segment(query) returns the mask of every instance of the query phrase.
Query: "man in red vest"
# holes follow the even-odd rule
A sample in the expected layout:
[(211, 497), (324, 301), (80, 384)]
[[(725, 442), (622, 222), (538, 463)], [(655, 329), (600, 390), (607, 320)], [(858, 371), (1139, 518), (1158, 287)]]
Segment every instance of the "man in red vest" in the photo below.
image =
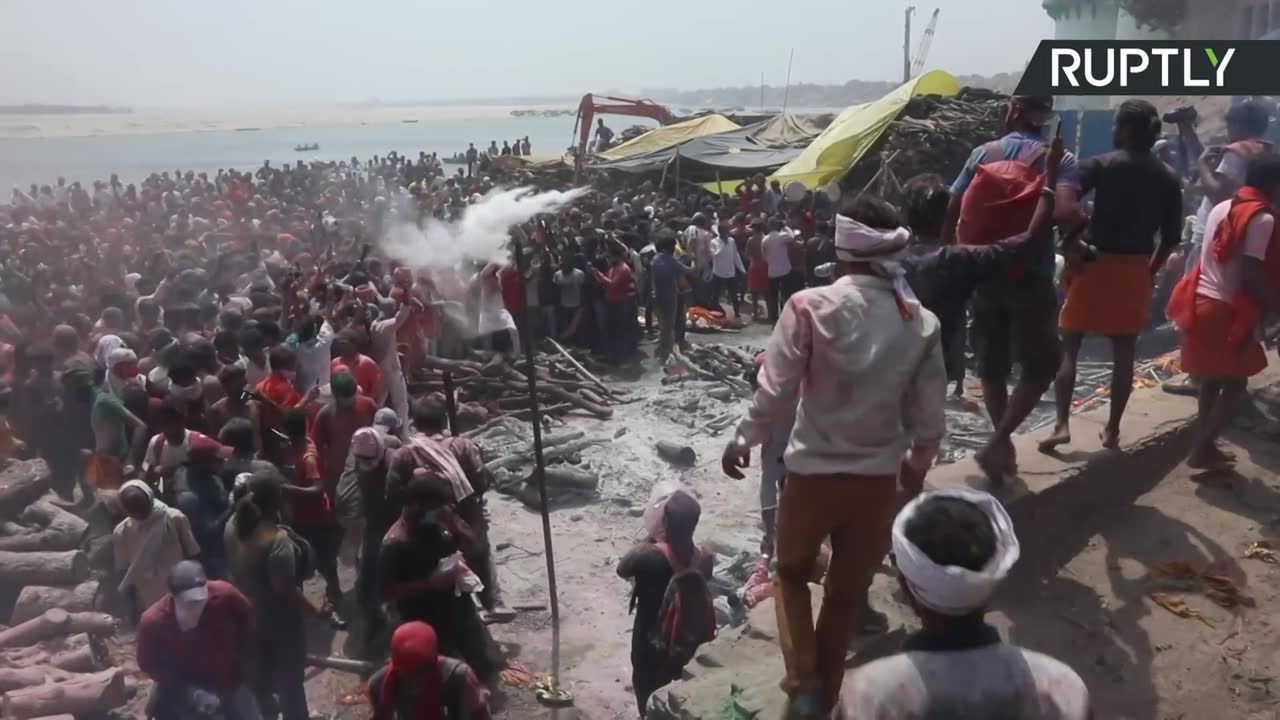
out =
[(1268, 365), (1258, 331), (1265, 314), (1280, 308), (1280, 240), (1277, 236), (1276, 206), (1280, 203), (1280, 156), (1268, 153), (1255, 157), (1248, 167), (1245, 182), (1232, 198), (1215, 206), (1207, 216), (1204, 242), (1198, 265), (1186, 274), (1174, 291), (1166, 314), (1182, 329), (1182, 356), (1184, 371), (1199, 378), (1199, 427), (1187, 464), (1194, 468), (1209, 468), (1229, 464), (1233, 458), (1216, 446), (1216, 440), (1234, 414), (1249, 379)]

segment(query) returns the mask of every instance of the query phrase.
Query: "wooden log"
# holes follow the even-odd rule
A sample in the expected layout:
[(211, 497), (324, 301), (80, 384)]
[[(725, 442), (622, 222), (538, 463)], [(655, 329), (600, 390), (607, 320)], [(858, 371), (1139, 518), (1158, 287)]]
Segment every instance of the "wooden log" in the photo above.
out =
[(48, 716), (42, 716), (38, 718), (34, 718), (31, 720), (76, 720), (74, 715), (68, 714), (58, 714), (60, 715)]
[(23, 668), (6, 668), (0, 669), (0, 693), (27, 687), (42, 685), (48, 682), (61, 682), (73, 679), (77, 674), (47, 665), (40, 665)]
[(34, 532), (8, 537), (0, 537), (0, 551), (19, 552), (48, 551), (65, 551), (79, 548), (84, 535), (88, 528), (87, 522), (75, 515), (47, 501), (40, 501), (23, 510), (20, 520), (25, 524), (38, 526), (43, 529)]
[(87, 634), (77, 634), (65, 637), (53, 638), (38, 645), (10, 650), (0, 653), (0, 666), (16, 669), (47, 665), (71, 672), (85, 673), (105, 669), (108, 654), (105, 642), (92, 642)]
[[(603, 444), (609, 441), (602, 439), (586, 439), (584, 440), (577, 440), (551, 447), (544, 447), (543, 458), (547, 461), (568, 456), (597, 444)], [(502, 456), (486, 463), (486, 468), (492, 472), (500, 468), (508, 468), (533, 462), (534, 458), (531, 446), (525, 446), (529, 449)]]
[[(539, 386), (539, 392), (560, 403), (567, 403), (584, 410), (601, 419), (607, 420), (611, 418), (613, 413), (611, 408), (584, 399), (555, 384), (543, 382)], [(527, 388), (527, 378), (524, 374), (513, 368), (506, 368), (506, 377), (519, 386)]]
[(115, 630), (115, 620), (110, 614), (89, 612), (72, 613), (59, 609), (50, 609), (40, 616), (8, 629), (0, 633), (0, 648), (9, 648), (33, 644), (56, 636), (79, 633), (102, 634), (113, 634)]
[(556, 349), (571, 365), (583, 378), (591, 382), (602, 392), (606, 394), (610, 394), (609, 388), (601, 381), (580, 363), (558, 343), (554, 339), (546, 338)]
[[(594, 491), (598, 489), (599, 481), (598, 475), (594, 472), (570, 466), (558, 466), (545, 469), (544, 476), (548, 487), (564, 489)], [(530, 474), (524, 482), (532, 484), (536, 482), (535, 474)]]
[(75, 586), (52, 587), (48, 586), (27, 586), (19, 593), (10, 618), (10, 625), (16, 625), (39, 616), (48, 610), (58, 608), (71, 612), (84, 612), (96, 609), (99, 584), (97, 580), (90, 580)]
[(56, 552), (0, 552), (0, 587), (19, 588), (29, 585), (40, 585), (49, 586), (78, 584), (88, 579), (90, 574), (90, 566), (87, 558), (83, 552), (75, 550)]
[(50, 488), (50, 475), (45, 461), (41, 459), (20, 461), (12, 461), (0, 468), (0, 516), (9, 517), (16, 517), (21, 510), (44, 495)]
[(338, 657), (307, 654), (306, 661), (308, 665), (348, 672), (363, 676), (370, 675), (378, 669), (371, 663), (359, 660)]
[(5, 715), (22, 720), (60, 714), (85, 715), (102, 713), (124, 705), (130, 698), (130, 686), (123, 671), (116, 667), (97, 673), (80, 675), (63, 682), (58, 682), (10, 691), (0, 696), (0, 707)]

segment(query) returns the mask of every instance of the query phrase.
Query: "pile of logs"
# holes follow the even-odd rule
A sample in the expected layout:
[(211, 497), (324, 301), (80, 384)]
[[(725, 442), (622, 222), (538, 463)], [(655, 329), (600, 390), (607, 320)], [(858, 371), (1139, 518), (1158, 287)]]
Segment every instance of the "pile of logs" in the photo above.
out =
[(719, 383), (728, 389), (729, 397), (717, 398), (727, 400), (734, 396), (749, 397), (753, 391), (749, 380), (756, 372), (753, 352), (721, 344), (709, 343), (690, 346), (687, 350), (673, 349), (674, 364), (668, 366), (664, 385), (689, 379), (705, 380)]
[[(444, 391), (447, 383), (451, 383), (458, 397), (457, 414), (462, 430), (482, 428), (506, 417), (527, 421), (532, 413), (528, 389), (528, 365), (521, 359), (513, 364), (486, 359), (477, 353), (472, 358), (456, 360), (432, 357), (428, 359), (426, 368), (418, 371), (409, 386), (412, 396)], [(586, 355), (579, 359), (551, 339), (556, 352), (537, 354), (532, 372), (536, 374), (541, 413), (551, 416), (559, 416), (577, 410), (602, 420), (609, 420), (613, 414), (612, 405), (629, 402), (627, 391), (608, 386), (587, 367), (593, 362)]]
[[(504, 417), (494, 421), (486, 427), (462, 433), (479, 444), (488, 470), (493, 473), (496, 491), (519, 499), (530, 508), (539, 509), (540, 500), (534, 466), (534, 451), (530, 423)], [(542, 439), (545, 475), (550, 501), (560, 502), (569, 497), (594, 497), (599, 487), (599, 473), (586, 467), (580, 453), (590, 447), (609, 443), (607, 438), (588, 438), (584, 431), (568, 431), (559, 434), (544, 433)]]
[(948, 183), (958, 174), (974, 148), (1001, 137), (1005, 133), (1004, 120), (1009, 97), (987, 90), (965, 88), (954, 98), (928, 96), (913, 98), (898, 118), (891, 123), (879, 141), (846, 175), (841, 184), (852, 192), (872, 192), (897, 205), (903, 201), (903, 183), (923, 173), (939, 174)]
[(42, 460), (12, 461), (0, 469), (0, 596), (13, 603), (8, 628), (0, 629), (0, 717), (21, 719), (100, 714), (126, 704), (137, 688), (120, 668), (111, 668), (104, 639), (114, 634), (116, 626), (113, 616), (98, 612), (99, 584), (91, 576), (89, 559), (80, 548), (89, 526), (83, 519), (54, 503), (50, 495), (47, 467)]

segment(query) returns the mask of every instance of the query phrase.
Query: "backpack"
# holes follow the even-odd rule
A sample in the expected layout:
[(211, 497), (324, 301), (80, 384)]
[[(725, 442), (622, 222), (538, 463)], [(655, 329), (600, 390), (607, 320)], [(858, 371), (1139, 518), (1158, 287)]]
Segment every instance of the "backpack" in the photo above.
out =
[(314, 576), (317, 570), (316, 556), (313, 545), (288, 525), (281, 524), (277, 526), (286, 536), (293, 546), (296, 578), (300, 585)]
[(689, 565), (684, 565), (667, 543), (659, 543), (654, 546), (661, 552), (673, 570), (658, 611), (657, 621), (650, 631), (649, 642), (661, 666), (676, 676), (692, 659), (698, 647), (716, 637), (717, 626), (712, 597), (706, 578), (697, 568), (704, 557), (702, 551), (696, 549)]
[[(972, 181), (962, 198), (960, 218), (956, 236), (958, 244), (974, 246), (989, 245), (1025, 232), (1038, 205), (1044, 177), (1032, 167), (1047, 156), (1049, 145), (1041, 145), (1021, 159), (991, 161), (978, 166)], [(1003, 157), (1005, 153), (1003, 141), (999, 140), (985, 145), (986, 157)]]

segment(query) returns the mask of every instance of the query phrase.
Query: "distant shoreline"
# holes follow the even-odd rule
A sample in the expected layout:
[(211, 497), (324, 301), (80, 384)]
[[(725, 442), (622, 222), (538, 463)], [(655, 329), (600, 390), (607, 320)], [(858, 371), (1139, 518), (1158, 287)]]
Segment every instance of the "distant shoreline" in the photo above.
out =
[(108, 115), (131, 114), (135, 111), (131, 107), (99, 105), (89, 105), (31, 104), (21, 104), (17, 105), (0, 105), (0, 115), (28, 116), (33, 115)]

